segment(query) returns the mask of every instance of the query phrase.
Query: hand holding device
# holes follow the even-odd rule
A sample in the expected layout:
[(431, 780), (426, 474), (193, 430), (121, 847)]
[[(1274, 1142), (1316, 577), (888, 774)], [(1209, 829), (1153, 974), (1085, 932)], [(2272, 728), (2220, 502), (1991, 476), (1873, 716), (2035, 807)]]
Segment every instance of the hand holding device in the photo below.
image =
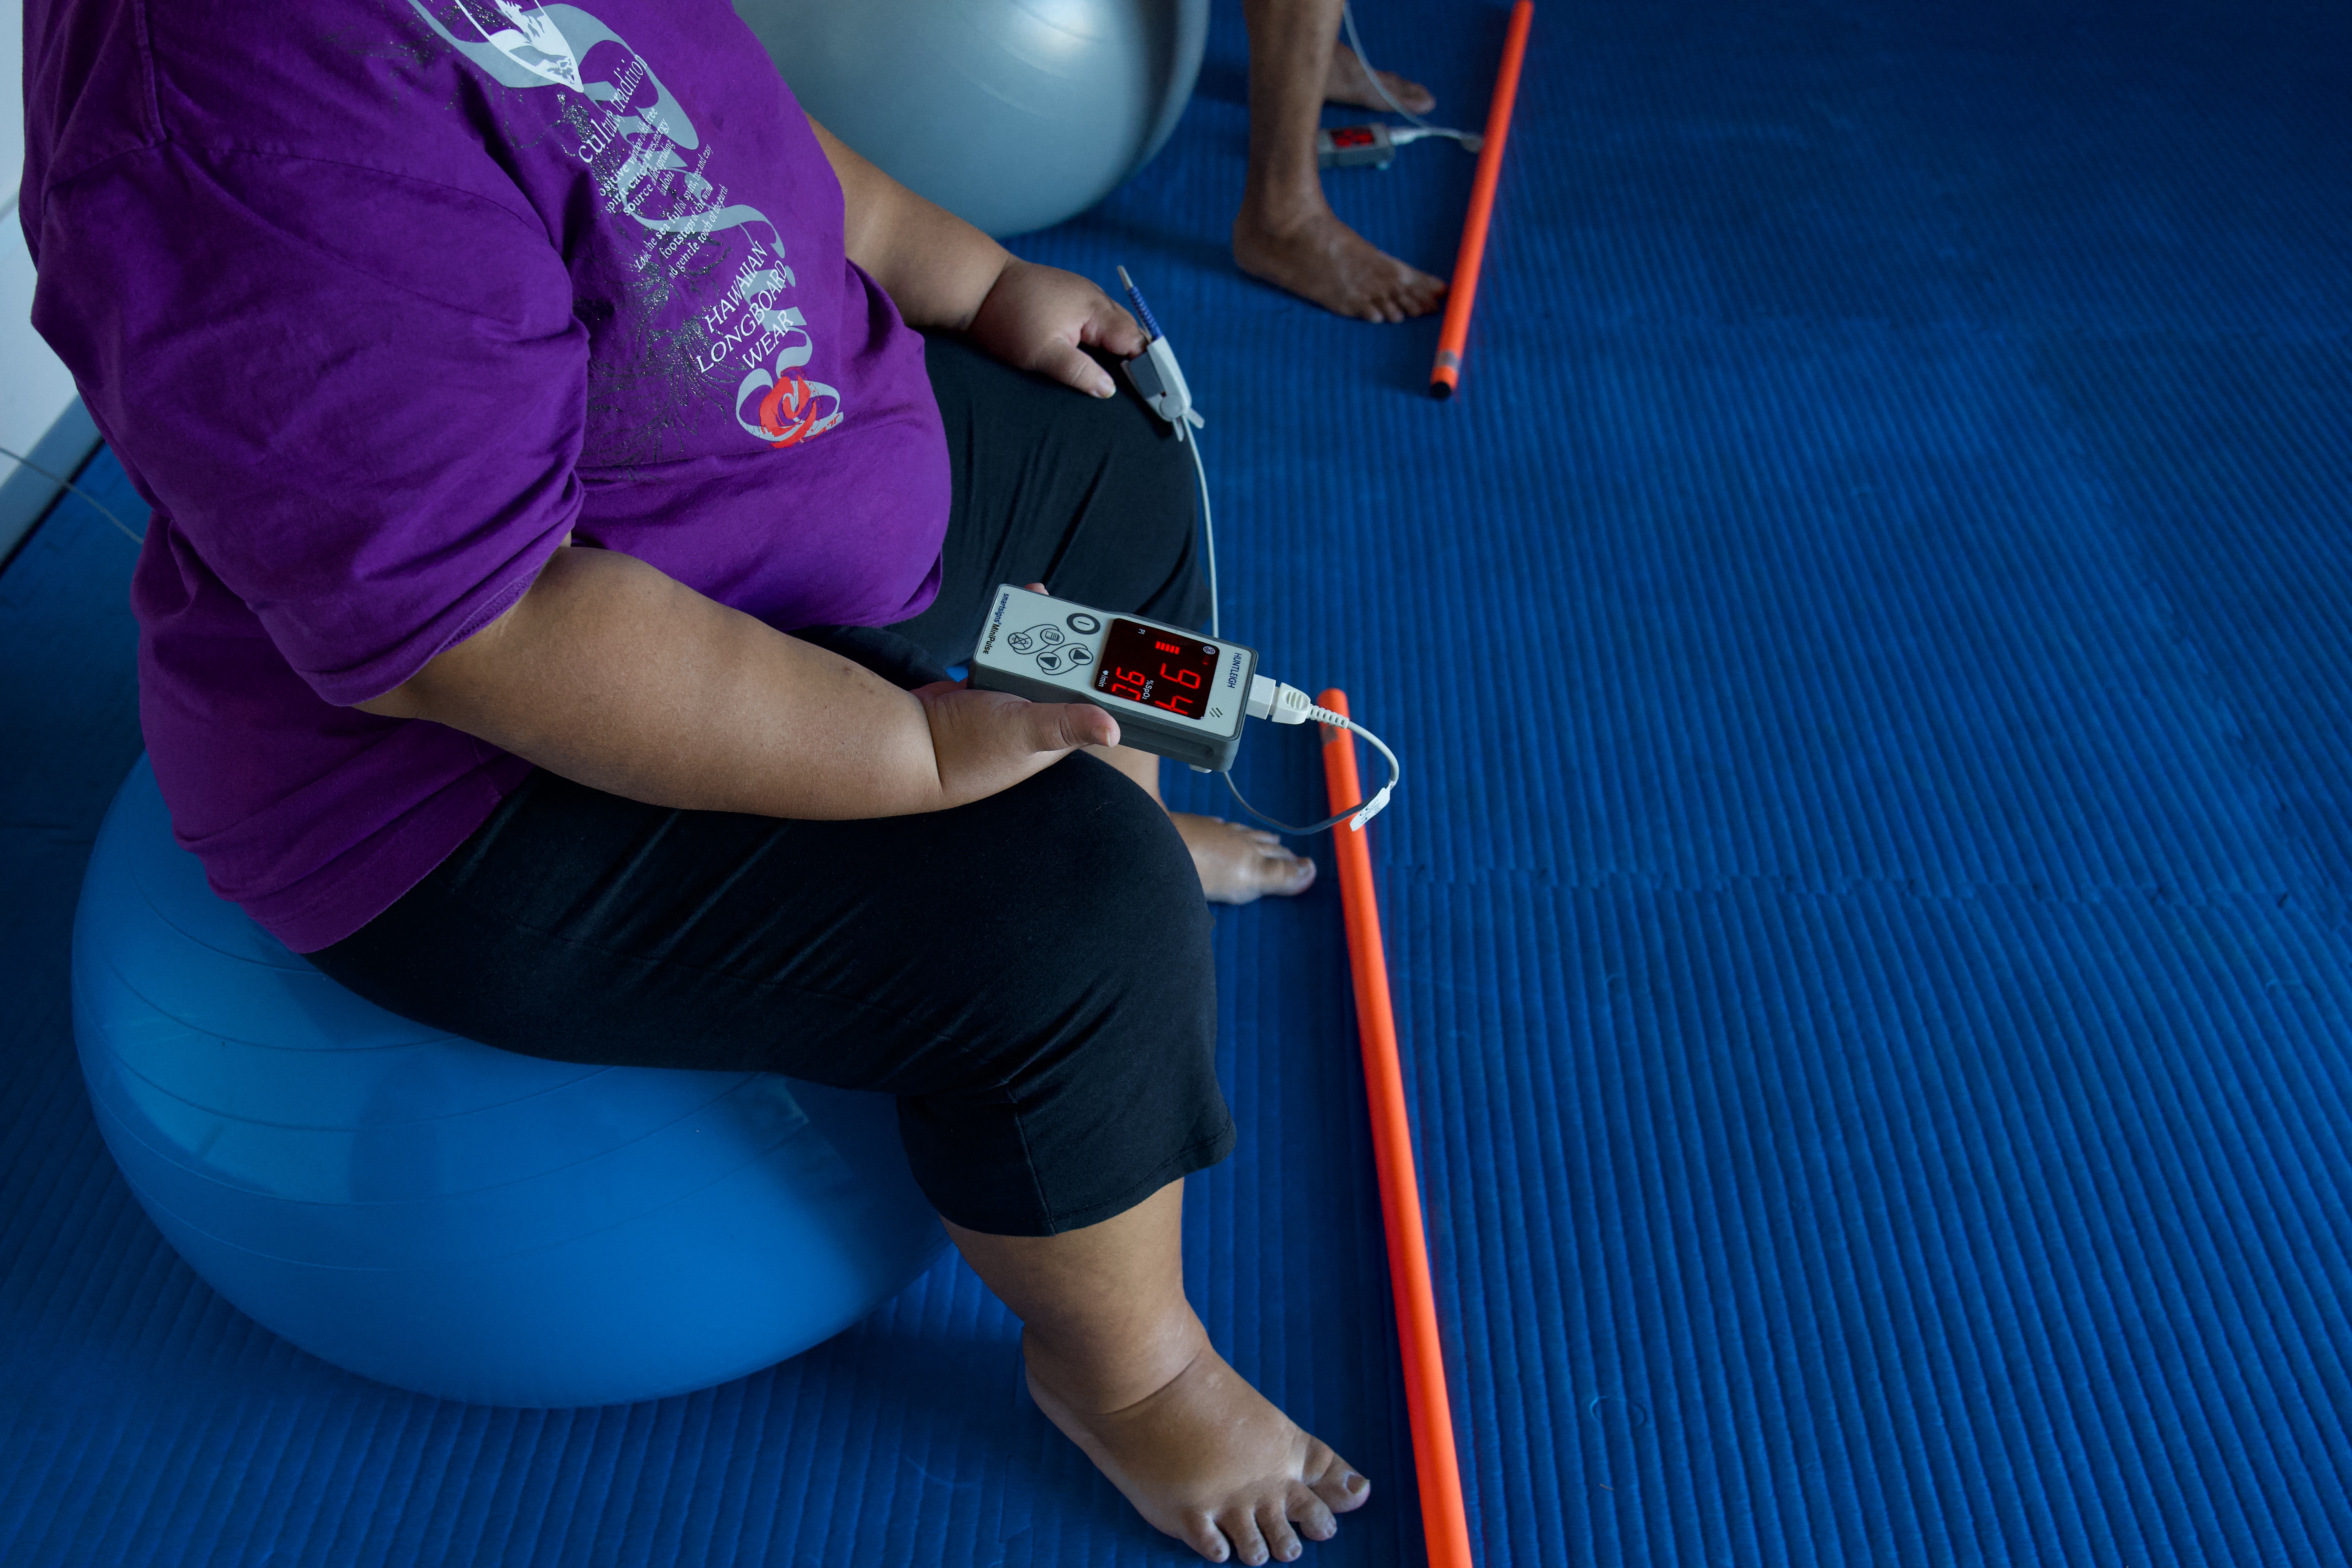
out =
[[(1041, 704), (1091, 703), (1117, 721), (1120, 743), (1222, 773), (1244, 810), (1283, 831), (1304, 834), (1346, 820), (1357, 830), (1385, 806), (1401, 779), (1401, 764), (1384, 742), (1344, 715), (1316, 706), (1302, 690), (1259, 674), (1256, 650), (1188, 630), (1059, 600), (1037, 589), (1000, 584), (970, 666), (970, 683), (976, 689), (1031, 698)], [(1360, 735), (1391, 763), (1391, 779), (1361, 807), (1307, 826), (1292, 826), (1265, 816), (1242, 797), (1230, 774), (1247, 717), (1294, 726), (1311, 720)]]
[(921, 688), (912, 693), (924, 708), (937, 764), (943, 809), (988, 797), (1040, 772), (1081, 746), (1118, 744), (1121, 729), (1111, 713), (1087, 703), (1061, 700), (1028, 701), (1012, 694), (941, 683)]
[(1116, 719), (1123, 743), (1215, 772), (1229, 767), (1237, 748), (1256, 663), (1255, 651), (1188, 631), (1079, 605), (1036, 591), (1001, 584), (970, 665), (971, 685), (982, 689), (1013, 693), (1044, 703), (1089, 702)]

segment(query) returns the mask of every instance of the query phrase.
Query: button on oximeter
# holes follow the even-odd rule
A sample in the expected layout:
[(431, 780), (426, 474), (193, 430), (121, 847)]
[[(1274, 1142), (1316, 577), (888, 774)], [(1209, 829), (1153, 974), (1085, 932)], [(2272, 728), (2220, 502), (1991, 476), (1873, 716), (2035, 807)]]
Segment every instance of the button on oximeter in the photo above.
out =
[(1097, 617), (1083, 611), (1067, 616), (1066, 625), (1073, 631), (1081, 635), (1091, 635), (1100, 630), (1102, 622)]

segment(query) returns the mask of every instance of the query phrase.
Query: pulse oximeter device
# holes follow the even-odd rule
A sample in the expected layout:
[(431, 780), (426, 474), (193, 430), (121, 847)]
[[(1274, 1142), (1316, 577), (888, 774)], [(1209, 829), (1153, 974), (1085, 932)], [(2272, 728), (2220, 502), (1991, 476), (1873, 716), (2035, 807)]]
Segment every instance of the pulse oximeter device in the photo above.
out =
[(1237, 752), (1258, 657), (1254, 649), (1180, 628), (1092, 608), (1008, 584), (1000, 584), (969, 668), (970, 685), (1045, 702), (1091, 701), (1118, 719), (1123, 743), (1214, 773), (1230, 769)]

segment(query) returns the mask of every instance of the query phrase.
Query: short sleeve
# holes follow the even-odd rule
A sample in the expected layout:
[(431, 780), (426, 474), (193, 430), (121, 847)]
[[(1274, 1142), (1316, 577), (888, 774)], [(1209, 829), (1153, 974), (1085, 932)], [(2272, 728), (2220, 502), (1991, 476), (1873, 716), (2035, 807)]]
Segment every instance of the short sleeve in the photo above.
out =
[(123, 156), (50, 191), (43, 215), (35, 321), (75, 373), (92, 412), (186, 547), (254, 613), (287, 662), (327, 701), (348, 705), (387, 691), (515, 602), (578, 515), (588, 346), (562, 256), (529, 207), (375, 169), (258, 153), (190, 151), (167, 144)]

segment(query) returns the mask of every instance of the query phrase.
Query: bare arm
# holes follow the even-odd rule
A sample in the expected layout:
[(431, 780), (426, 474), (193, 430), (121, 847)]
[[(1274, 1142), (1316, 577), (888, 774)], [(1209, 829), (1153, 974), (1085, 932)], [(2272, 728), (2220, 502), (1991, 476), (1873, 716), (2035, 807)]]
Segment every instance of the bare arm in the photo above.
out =
[[(856, 665), (711, 601), (640, 561), (604, 550), (558, 550), (523, 598), (496, 623), (437, 657), (403, 686), (358, 706), (383, 717), (427, 719), (466, 731), (574, 781), (650, 804), (803, 818), (867, 818), (940, 809), (997, 793), (1081, 746), (1116, 744), (1117, 723), (1091, 704), (1044, 704), (943, 686), (907, 694)], [(997, 357), (1104, 397), (1115, 389), (1081, 344), (1132, 355), (1146, 345), (1132, 319), (1084, 278), (1018, 260), (979, 230), (898, 184), (811, 121), (845, 192), (845, 250), (883, 286), (910, 324), (961, 330)]]
[(845, 191), (845, 248), (849, 258), (882, 286), (910, 326), (965, 331), (981, 346), (1009, 364), (1047, 375), (1097, 397), (1109, 397), (1116, 388), (1108, 374), (1081, 350), (1091, 345), (1123, 358), (1143, 353), (1147, 341), (1130, 315), (1085, 278), (1016, 258), (982, 231), (901, 185), (811, 119), (811, 125)]
[(982, 231), (903, 186), (843, 142), (813, 118), (809, 121), (843, 189), (845, 203), (845, 249), (848, 257), (883, 287), (910, 326), (969, 330), (982, 305), (1013, 256)]
[(358, 707), (381, 716), (430, 720), (466, 731), (575, 782), (655, 805), (802, 818), (869, 818), (941, 809), (989, 795), (1038, 772), (1077, 746), (1116, 742), (1117, 723), (1092, 705), (1034, 704), (1005, 696), (940, 686), (908, 694), (853, 663), (710, 600), (635, 558), (598, 549), (559, 549), (520, 602), (480, 633), (438, 655), (407, 683)]

